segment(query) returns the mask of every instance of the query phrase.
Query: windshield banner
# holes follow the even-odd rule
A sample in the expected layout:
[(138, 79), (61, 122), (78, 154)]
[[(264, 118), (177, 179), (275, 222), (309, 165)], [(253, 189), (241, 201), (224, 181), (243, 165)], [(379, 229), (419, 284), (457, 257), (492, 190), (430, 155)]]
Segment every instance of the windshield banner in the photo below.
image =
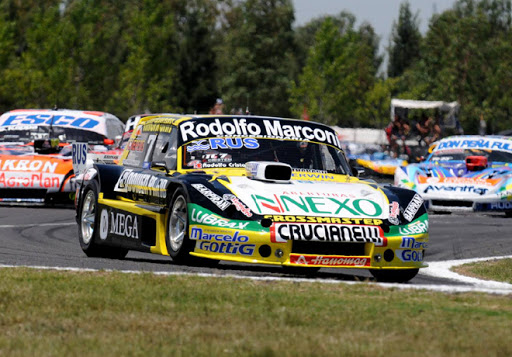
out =
[(277, 139), (304, 140), (332, 145), (341, 148), (336, 132), (332, 129), (324, 125), (296, 120), (290, 120), (274, 118), (263, 119), (239, 118), (227, 117), (225, 118), (210, 118), (186, 121), (180, 124), (181, 144), (185, 144), (191, 141), (196, 141), (200, 139), (215, 137), (234, 137), (238, 136)]
[(469, 137), (459, 137), (447, 138), (441, 141), (434, 151), (448, 150), (459, 149), (475, 149), (492, 150), (512, 152), (512, 140), (502, 139), (498, 138), (482, 137)]

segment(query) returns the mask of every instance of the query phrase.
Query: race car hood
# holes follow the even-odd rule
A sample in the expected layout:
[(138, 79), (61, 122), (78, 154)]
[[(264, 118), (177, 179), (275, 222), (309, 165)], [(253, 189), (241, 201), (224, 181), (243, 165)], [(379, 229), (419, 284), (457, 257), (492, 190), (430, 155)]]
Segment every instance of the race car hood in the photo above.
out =
[(4, 188), (17, 189), (46, 189), (49, 191), (58, 191), (67, 174), (72, 170), (72, 160), (68, 157), (48, 155), (0, 155), (0, 189)]
[(225, 185), (254, 212), (263, 215), (297, 215), (320, 216), (331, 216), (351, 218), (373, 218), (386, 219), (389, 215), (389, 202), (385, 194), (379, 188), (363, 183), (353, 183), (292, 180), (286, 183), (276, 183), (260, 181), (243, 177), (229, 177), (231, 183)]

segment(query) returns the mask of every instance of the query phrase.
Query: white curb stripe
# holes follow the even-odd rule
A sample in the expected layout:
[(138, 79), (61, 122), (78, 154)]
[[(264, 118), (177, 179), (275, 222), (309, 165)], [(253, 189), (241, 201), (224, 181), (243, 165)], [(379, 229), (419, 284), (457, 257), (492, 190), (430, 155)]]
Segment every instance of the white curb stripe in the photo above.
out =
[(512, 256), (481, 258), (440, 262), (430, 262), (430, 267), (421, 269), (420, 273), (428, 276), (449, 278), (461, 282), (468, 283), (467, 279), (471, 279), (472, 286), (434, 285), (387, 283), (360, 282), (354, 281), (343, 281), (331, 279), (311, 279), (297, 278), (275, 277), (261, 277), (243, 276), (228, 274), (197, 273), (179, 272), (144, 271), (101, 269), (66, 267), (28, 266), (4, 265), (0, 264), (0, 268), (17, 268), (21, 267), (44, 270), (69, 271), (76, 272), (117, 272), (131, 274), (151, 273), (155, 275), (164, 276), (192, 276), (214, 278), (220, 278), (225, 277), (239, 279), (248, 279), (258, 281), (281, 281), (311, 283), (344, 284), (350, 285), (361, 284), (376, 285), (384, 287), (403, 289), (426, 290), (449, 293), (482, 292), (492, 294), (505, 295), (512, 294), (512, 284), (494, 282), (465, 277), (449, 271), (449, 267), (477, 261), (508, 258), (512, 258)]
[(467, 259), (443, 261), (429, 262), (429, 267), (420, 270), (420, 273), (424, 275), (453, 280), (463, 283), (470, 284), (476, 287), (508, 291), (508, 293), (512, 293), (512, 284), (487, 280), (484, 280), (459, 274), (451, 270), (453, 267), (465, 264), (483, 261), (487, 261), (501, 259), (508, 259), (512, 258), (512, 255), (508, 256), (503, 256), (480, 258)]

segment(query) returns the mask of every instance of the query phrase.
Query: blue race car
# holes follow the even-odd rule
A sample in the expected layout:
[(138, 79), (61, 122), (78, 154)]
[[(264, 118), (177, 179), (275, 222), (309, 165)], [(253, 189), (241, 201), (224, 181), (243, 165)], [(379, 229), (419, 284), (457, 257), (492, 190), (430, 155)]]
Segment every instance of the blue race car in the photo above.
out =
[(508, 217), (512, 217), (512, 138), (503, 136), (484, 136), (468, 135), (466, 136), (451, 136), (434, 143), (426, 160), (420, 163), (400, 167), (395, 171), (394, 181), (397, 186), (412, 189), (419, 193), (426, 202), (428, 209), (432, 211), (448, 212), (459, 211), (481, 211), (504, 212)]

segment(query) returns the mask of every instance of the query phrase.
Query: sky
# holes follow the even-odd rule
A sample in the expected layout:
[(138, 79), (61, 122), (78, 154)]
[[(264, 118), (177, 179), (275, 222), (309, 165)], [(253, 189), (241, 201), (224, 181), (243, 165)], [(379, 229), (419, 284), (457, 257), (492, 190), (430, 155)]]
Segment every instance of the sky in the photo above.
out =
[[(295, 26), (300, 26), (305, 24), (314, 18), (325, 15), (338, 15), (341, 11), (345, 10), (355, 15), (357, 28), (364, 21), (369, 22), (374, 28), (376, 33), (380, 38), (380, 48), (381, 54), (385, 54), (384, 52), (389, 43), (393, 22), (397, 22), (401, 3), (405, 2), (405, 0), (292, 0), (295, 10)], [(409, 0), (411, 12), (414, 14), (418, 13), (419, 27), (420, 31), (424, 35), (428, 28), (429, 19), (436, 13), (440, 13), (453, 7), (457, 0)]]

